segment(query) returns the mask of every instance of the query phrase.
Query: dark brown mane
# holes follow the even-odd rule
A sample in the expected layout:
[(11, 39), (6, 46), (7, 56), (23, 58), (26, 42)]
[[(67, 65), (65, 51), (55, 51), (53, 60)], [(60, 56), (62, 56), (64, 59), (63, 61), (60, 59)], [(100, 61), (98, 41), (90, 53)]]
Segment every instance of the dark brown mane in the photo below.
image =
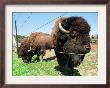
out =
[[(55, 53), (57, 57), (58, 65), (59, 63), (60, 68), (63, 68), (63, 70), (66, 65), (70, 71), (72, 71), (74, 67), (78, 66), (83, 60), (86, 53), (90, 52), (90, 38), (89, 34), (90, 30), (90, 26), (86, 20), (84, 18), (80, 17), (63, 17), (62, 19), (62, 17), (58, 19), (55, 23), (54, 27), (52, 29), (52, 34), (51, 32), (52, 40), (52, 44), (54, 47)], [(58, 52), (63, 52), (61, 53)]]

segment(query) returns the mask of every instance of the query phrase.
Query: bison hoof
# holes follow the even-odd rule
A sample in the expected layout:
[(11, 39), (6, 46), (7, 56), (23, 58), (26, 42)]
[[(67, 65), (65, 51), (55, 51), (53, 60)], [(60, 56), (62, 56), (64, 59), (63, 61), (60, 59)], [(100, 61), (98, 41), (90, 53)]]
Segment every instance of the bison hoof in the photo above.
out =
[(22, 62), (27, 63), (28, 63), (30, 62), (24, 61)]

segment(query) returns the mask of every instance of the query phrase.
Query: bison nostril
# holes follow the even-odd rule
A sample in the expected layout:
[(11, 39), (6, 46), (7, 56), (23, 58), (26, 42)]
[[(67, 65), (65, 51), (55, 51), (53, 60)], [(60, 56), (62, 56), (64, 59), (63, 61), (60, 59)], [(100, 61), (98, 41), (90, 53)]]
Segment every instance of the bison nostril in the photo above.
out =
[(87, 50), (90, 50), (92, 48), (90, 47), (86, 47)]
[(91, 47), (86, 45), (85, 47), (88, 51), (89, 49), (90, 51)]

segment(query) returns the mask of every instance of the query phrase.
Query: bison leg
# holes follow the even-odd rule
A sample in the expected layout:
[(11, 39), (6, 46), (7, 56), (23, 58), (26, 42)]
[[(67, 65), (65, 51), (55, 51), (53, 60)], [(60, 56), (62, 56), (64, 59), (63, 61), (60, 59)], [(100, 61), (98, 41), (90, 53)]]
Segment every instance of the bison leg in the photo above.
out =
[(60, 54), (56, 53), (57, 59), (57, 61), (59, 65), (59, 70), (64, 74), (69, 75), (73, 75), (73, 70), (74, 72), (73, 68), (73, 64), (72, 59), (67, 57), (66, 55), (62, 54)]
[(28, 62), (31, 63), (32, 57), (33, 56), (29, 56)]
[(22, 59), (24, 63), (28, 63), (27, 56), (22, 56)]
[(68, 64), (68, 69), (69, 73), (73, 73), (73, 68), (74, 70), (72, 58), (68, 58), (69, 60), (67, 64)]
[(37, 56), (37, 62), (40, 62), (40, 59), (38, 53)]
[(34, 60), (36, 61), (37, 60), (37, 62), (40, 62), (40, 57), (39, 59), (40, 53), (40, 49), (37, 49), (36, 48), (35, 53), (37, 56), (38, 57)]
[(57, 59), (57, 63), (58, 61), (60, 71), (63, 71), (65, 67), (66, 64), (64, 59), (65, 59), (63, 54), (58, 54), (60, 53), (55, 52)]
[(40, 61), (43, 62), (43, 55), (41, 53), (40, 57)]
[(70, 74), (74, 73), (73, 72), (73, 62), (71, 56), (67, 54), (65, 54), (63, 58), (65, 61), (65, 65), (64, 63), (65, 67), (65, 71)]
[(45, 54), (46, 53), (45, 50), (41, 50), (40, 53), (40, 55), (41, 53), (40, 58), (41, 63), (43, 61), (43, 57)]

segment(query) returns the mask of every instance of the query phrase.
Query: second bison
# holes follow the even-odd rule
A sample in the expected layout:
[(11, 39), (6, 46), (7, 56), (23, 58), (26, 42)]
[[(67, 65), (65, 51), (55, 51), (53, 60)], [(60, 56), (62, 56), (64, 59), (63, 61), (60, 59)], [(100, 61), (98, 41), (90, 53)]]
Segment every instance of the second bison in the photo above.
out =
[(31, 60), (34, 54), (35, 55), (36, 54), (38, 58), (38, 62), (40, 60), (39, 57), (41, 54), (42, 58), (44, 54), (45, 56), (45, 50), (52, 49), (52, 47), (51, 36), (48, 34), (40, 32), (34, 32), (36, 33), (32, 33), (30, 36), (23, 38), (25, 39), (22, 39), (20, 47), (18, 49), (18, 56), (21, 57), (24, 63), (28, 63), (32, 61)]

